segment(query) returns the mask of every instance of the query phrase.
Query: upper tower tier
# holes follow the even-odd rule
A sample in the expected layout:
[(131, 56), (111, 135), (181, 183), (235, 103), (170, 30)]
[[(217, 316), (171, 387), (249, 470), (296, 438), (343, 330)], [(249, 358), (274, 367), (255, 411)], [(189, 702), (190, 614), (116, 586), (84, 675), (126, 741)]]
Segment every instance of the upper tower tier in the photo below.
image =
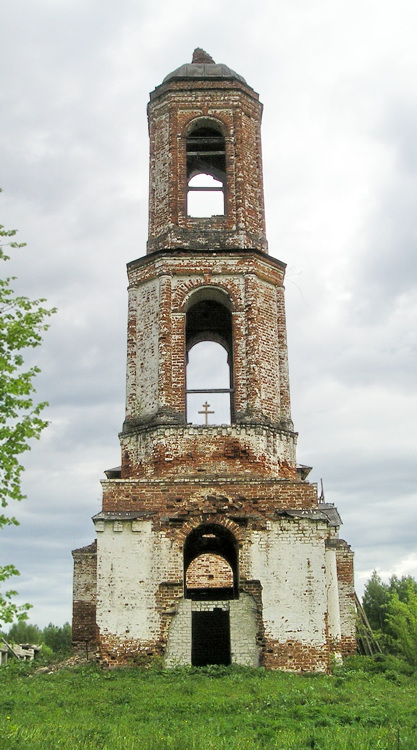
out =
[(191, 63), (183, 65), (165, 77), (164, 81), (151, 93), (148, 108), (150, 147), (149, 232), (147, 253), (171, 249), (200, 250), (254, 249), (267, 252), (262, 171), (261, 134), (262, 107), (258, 95), (243, 78), (224, 64), (217, 64), (202, 50), (196, 49)]

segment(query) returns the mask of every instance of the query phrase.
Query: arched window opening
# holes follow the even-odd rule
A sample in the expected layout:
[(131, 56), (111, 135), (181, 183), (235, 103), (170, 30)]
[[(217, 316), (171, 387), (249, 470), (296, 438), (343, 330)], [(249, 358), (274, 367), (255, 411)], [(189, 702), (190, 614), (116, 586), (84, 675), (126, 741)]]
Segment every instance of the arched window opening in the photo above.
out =
[(186, 598), (205, 600), (216, 600), (238, 598), (238, 556), (237, 545), (232, 533), (224, 527), (216, 524), (203, 524), (188, 535), (184, 547), (184, 589)]
[(186, 140), (187, 170), (187, 215), (198, 218), (225, 214), (226, 165), (225, 140), (219, 126), (211, 121), (200, 120), (191, 127)]
[(224, 294), (215, 289), (207, 288), (194, 295), (196, 302), (189, 307), (186, 317), (186, 351), (187, 355), (186, 384), (187, 422), (203, 425), (218, 424), (229, 424), (234, 420), (233, 375), (232, 318), (231, 313), (227, 306), (216, 299), (227, 299)]

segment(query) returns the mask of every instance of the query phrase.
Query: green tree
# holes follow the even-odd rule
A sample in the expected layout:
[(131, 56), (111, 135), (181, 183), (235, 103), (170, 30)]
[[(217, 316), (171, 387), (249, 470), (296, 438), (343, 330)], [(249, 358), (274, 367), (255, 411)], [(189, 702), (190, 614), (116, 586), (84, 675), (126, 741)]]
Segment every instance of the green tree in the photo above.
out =
[(412, 590), (417, 594), (417, 581), (411, 576), (403, 576), (400, 578), (395, 575), (391, 576), (388, 583), (384, 583), (376, 571), (373, 571), (372, 575), (365, 586), (362, 603), (372, 629), (385, 633), (389, 633), (390, 629), (387, 616), (388, 612), (388, 606), (393, 596), (396, 594), (400, 602), (404, 602), (408, 600), (409, 591)]
[(403, 600), (400, 599), (399, 595), (395, 590), (392, 594), (387, 608), (387, 622), (394, 641), (394, 649), (409, 662), (412, 666), (417, 666), (417, 593), (414, 579), (411, 579), (414, 585), (411, 584), (406, 591)]
[[(43, 334), (48, 328), (47, 319), (56, 310), (43, 307), (44, 299), (31, 300), (27, 297), (16, 294), (11, 286), (15, 277), (6, 276), (0, 279), (0, 504), (2, 509), (6, 508), (10, 501), (21, 501), (24, 497), (21, 484), (21, 476), (23, 469), (21, 457), (24, 452), (30, 449), (30, 441), (39, 436), (48, 423), (42, 418), (42, 413), (48, 402), (36, 403), (34, 380), (39, 371), (39, 367), (33, 366), (25, 367), (23, 352), (40, 346)], [(0, 590), (0, 624), (9, 623), (16, 619), (24, 619), (29, 605), (18, 606), (12, 601), (17, 592), (11, 589), (4, 591)], [(16, 248), (25, 246), (13, 240), (17, 230), (7, 230), (0, 224), (0, 261), (7, 262), (11, 257), (5, 253), (5, 247)], [(12, 564), (0, 566), (0, 585), (19, 573)], [(0, 515), (0, 528), (8, 524), (18, 525), (17, 520), (3, 511)]]
[(417, 666), (417, 581), (411, 576), (391, 576), (388, 583), (384, 583), (375, 570), (364, 588), (363, 605), (370, 624), (376, 634), (384, 652), (398, 655), (406, 659), (412, 666)]
[(42, 633), (37, 625), (33, 625), (23, 621), (13, 623), (13, 624), (9, 630), (7, 637), (7, 641), (17, 644), (25, 643), (36, 644), (42, 643), (43, 639)]
[(56, 653), (66, 653), (71, 651), (72, 643), (72, 633), (70, 624), (68, 622), (61, 626), (55, 626), (51, 623), (43, 630), (42, 635), (43, 642), (48, 646)]
[(395, 593), (397, 594), (400, 601), (404, 602), (408, 600), (410, 590), (417, 594), (417, 581), (410, 575), (399, 578), (394, 574), (389, 580), (388, 588), (390, 597)]
[(389, 586), (384, 583), (376, 571), (373, 571), (372, 575), (365, 586), (362, 604), (372, 629), (383, 632), (385, 630), (386, 618), (386, 608), (390, 597)]

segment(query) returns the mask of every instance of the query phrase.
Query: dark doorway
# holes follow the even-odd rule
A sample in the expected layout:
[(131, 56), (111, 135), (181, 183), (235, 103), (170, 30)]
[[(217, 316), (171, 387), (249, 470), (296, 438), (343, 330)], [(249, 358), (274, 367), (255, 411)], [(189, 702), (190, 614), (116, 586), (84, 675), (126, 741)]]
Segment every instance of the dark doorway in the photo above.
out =
[(192, 666), (203, 666), (215, 664), (222, 665), (230, 665), (231, 661), (230, 642), (230, 625), (229, 612), (216, 607), (213, 611), (192, 612)]

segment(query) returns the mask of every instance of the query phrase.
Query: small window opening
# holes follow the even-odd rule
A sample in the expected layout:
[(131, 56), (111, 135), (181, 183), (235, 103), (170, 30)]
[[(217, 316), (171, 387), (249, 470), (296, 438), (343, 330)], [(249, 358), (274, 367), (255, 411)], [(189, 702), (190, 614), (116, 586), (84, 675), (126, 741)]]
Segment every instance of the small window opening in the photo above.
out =
[(222, 133), (212, 122), (206, 123), (199, 121), (191, 128), (186, 141), (187, 163), (187, 215), (198, 218), (225, 214), (226, 161), (225, 150), (225, 140)]

